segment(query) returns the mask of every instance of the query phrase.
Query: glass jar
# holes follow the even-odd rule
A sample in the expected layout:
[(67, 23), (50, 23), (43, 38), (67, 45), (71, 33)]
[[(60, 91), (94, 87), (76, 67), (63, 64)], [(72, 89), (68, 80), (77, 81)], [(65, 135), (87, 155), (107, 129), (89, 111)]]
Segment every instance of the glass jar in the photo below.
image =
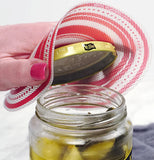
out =
[(113, 90), (98, 86), (81, 84), (77, 84), (75, 85), (69, 85), (52, 88), (52, 89), (47, 91), (42, 97), (38, 99), (36, 109), (36, 113), (31, 120), (29, 125), (30, 149), (30, 156), (31, 160), (131, 160), (132, 142), (132, 123), (128, 120), (127, 115), (125, 100), (123, 96), (117, 92)]

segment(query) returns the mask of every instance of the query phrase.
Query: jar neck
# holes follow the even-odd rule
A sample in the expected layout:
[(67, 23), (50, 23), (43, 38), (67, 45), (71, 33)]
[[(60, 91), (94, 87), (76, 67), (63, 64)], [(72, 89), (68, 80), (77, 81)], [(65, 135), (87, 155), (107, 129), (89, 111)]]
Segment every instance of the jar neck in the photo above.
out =
[(36, 108), (36, 114), (39, 119), (52, 126), (59, 128), (77, 130), (102, 130), (106, 131), (115, 128), (119, 125), (125, 120), (127, 112), (125, 104), (125, 100), (123, 96), (117, 92), (113, 90), (98, 86), (88, 85), (84, 85), (81, 84), (77, 85), (70, 85), (58, 87), (53, 88), (47, 92), (38, 100)]

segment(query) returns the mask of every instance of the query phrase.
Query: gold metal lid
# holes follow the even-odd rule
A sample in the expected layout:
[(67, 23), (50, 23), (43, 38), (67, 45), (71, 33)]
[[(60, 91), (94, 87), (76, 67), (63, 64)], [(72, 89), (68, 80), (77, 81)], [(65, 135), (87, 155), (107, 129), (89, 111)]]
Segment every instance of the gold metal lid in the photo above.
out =
[(54, 79), (53, 84), (60, 84), (78, 80), (84, 78), (93, 74), (99, 71), (107, 68), (113, 63), (117, 56), (115, 48), (111, 43), (98, 41), (88, 41), (84, 42), (81, 42), (68, 45), (55, 49), (54, 56)]
[(113, 52), (113, 55), (114, 53), (116, 57), (116, 53), (115, 48), (111, 43), (99, 41), (88, 41), (86, 42), (81, 42), (72, 44), (55, 49), (54, 54), (54, 60), (62, 59), (63, 58), (74, 55), (87, 53), (95, 50), (96, 51), (108, 51)]

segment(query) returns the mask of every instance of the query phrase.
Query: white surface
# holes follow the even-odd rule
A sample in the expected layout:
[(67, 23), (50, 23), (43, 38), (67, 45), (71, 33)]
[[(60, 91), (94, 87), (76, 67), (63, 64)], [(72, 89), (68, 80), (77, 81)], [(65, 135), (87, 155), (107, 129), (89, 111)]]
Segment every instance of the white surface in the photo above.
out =
[[(35, 103), (24, 109), (14, 112), (10, 112), (6, 111), (3, 107), (3, 103), (5, 92), (0, 92), (0, 141), (0, 160), (28, 160), (28, 124), (31, 117), (33, 116), (35, 108)], [(40, 21), (58, 21), (66, 12), (71, 7), (77, 2), (73, 0), (55, 0), (57, 1), (49, 0), (28, 0), (24, 1), (18, 0), (0, 0), (0, 25), (23, 23), (33, 22)], [(140, 125), (152, 123), (154, 122), (154, 99), (153, 101), (154, 93), (154, 58), (151, 58), (151, 63), (147, 72), (142, 81), (140, 81), (136, 87), (129, 91), (129, 93), (125, 96), (128, 109), (128, 114), (134, 125)], [(108, 0), (108, 3), (112, 3), (112, 5), (120, 9), (126, 13), (135, 20), (139, 24), (141, 24), (141, 28), (146, 32), (151, 43), (151, 48), (154, 44), (154, 22), (152, 18), (154, 14), (153, 4), (153, 0), (142, 1), (144, 0), (131, 0), (127, 1), (121, 0)]]

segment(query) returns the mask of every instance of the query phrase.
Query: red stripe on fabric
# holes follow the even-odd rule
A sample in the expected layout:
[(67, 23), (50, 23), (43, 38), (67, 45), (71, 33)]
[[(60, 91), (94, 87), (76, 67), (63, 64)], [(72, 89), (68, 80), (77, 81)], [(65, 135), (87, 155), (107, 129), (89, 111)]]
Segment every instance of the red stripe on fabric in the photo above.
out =
[(131, 87), (133, 83), (134, 84), (136, 81), (137, 80), (138, 80), (141, 75), (145, 69), (145, 68), (147, 65), (148, 60), (149, 56), (149, 49), (147, 40), (144, 34), (140, 28), (136, 25), (136, 27), (141, 36), (144, 43), (144, 53), (147, 53), (145, 54), (144, 55), (144, 60), (140, 68), (140, 69), (134, 78), (124, 87), (118, 92), (123, 93), (127, 90), (127, 89)]
[[(63, 39), (61, 40), (68, 39), (70, 38), (70, 36), (76, 39), (80, 39), (80, 41), (91, 41), (95, 40), (93, 38), (80, 34), (72, 34), (70, 35), (58, 35), (56, 38), (57, 41)], [(68, 41), (70, 42), (64, 42), (66, 43), (62, 42), (62, 44), (58, 44), (60, 43), (56, 44), (55, 48), (57, 48), (67, 45), (72, 44), (72, 41)], [(75, 41), (78, 42), (79, 42), (79, 41)]]
[(27, 87), (19, 87), (21, 88), (14, 89), (10, 91), (10, 94), (14, 95), (19, 93)]
[(42, 49), (42, 45), (44, 42), (44, 38), (40, 44), (37, 49), (34, 57), (36, 58), (40, 58), (40, 54)]
[(69, 26), (61, 28), (58, 30), (58, 34), (57, 35), (72, 33), (78, 33), (87, 35), (95, 39), (95, 40), (102, 41), (110, 42), (112, 41), (109, 36), (108, 36), (104, 33), (94, 28), (86, 26), (78, 25), (74, 26), (76, 25), (72, 26)]
[(83, 7), (94, 7), (98, 9), (96, 10), (102, 10), (100, 9), (107, 10), (104, 12), (109, 11), (108, 13), (114, 13), (127, 20), (127, 21), (131, 21), (133, 20), (129, 18), (131, 17), (129, 17), (123, 13), (119, 10), (110, 6), (104, 4), (96, 3), (84, 3), (86, 4), (82, 4), (75, 7), (68, 12), (70, 12), (74, 10), (81, 9)]
[[(91, 6), (92, 7), (98, 7), (104, 8), (105, 5), (103, 5), (99, 4), (99, 5), (96, 3), (84, 3), (86, 4), (82, 4), (77, 6), (73, 8), (68, 12), (70, 12), (76, 9), (83, 7)], [(102, 7), (102, 6), (103, 6), (104, 7)]]
[(44, 56), (43, 58), (44, 54), (44, 50), (47, 39), (47, 37), (45, 37), (42, 41), (37, 50), (35, 56), (35, 58), (38, 58), (43, 60)]

